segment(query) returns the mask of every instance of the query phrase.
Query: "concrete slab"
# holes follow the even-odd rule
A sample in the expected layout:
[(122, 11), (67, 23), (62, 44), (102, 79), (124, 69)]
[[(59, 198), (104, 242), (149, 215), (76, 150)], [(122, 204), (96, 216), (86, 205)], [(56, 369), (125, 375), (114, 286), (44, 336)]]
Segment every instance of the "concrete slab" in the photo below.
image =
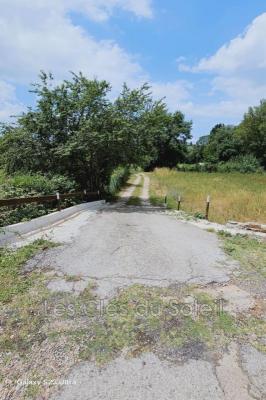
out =
[(191, 360), (182, 366), (172, 365), (166, 362), (161, 361), (154, 354), (148, 353), (139, 358), (127, 360), (121, 357), (103, 368), (98, 368), (92, 363), (84, 363), (75, 367), (67, 378), (75, 384), (64, 387), (60, 393), (51, 398), (54, 400), (147, 400), (226, 400), (213, 371), (212, 366), (208, 362)]

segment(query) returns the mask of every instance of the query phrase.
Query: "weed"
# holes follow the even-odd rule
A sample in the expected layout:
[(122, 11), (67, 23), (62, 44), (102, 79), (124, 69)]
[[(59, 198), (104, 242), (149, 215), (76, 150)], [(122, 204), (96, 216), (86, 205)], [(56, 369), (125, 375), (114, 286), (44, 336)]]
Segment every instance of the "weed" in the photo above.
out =
[(28, 260), (36, 254), (37, 252), (46, 250), (47, 248), (55, 246), (55, 244), (51, 242), (44, 240), (40, 239), (26, 246), (20, 248), (16, 250), (12, 250), (7, 248), (0, 248), (0, 277), (1, 285), (0, 298), (0, 302), (5, 303), (10, 301), (15, 295), (23, 293), (31, 287), (32, 283), (32, 276), (22, 271), (22, 267), (26, 262)]
[(220, 232), (219, 235), (223, 242), (223, 247), (226, 253), (231, 256), (236, 260), (240, 262), (241, 265), (247, 273), (251, 273), (255, 272), (262, 278), (266, 278), (266, 242), (258, 239), (252, 238), (246, 235), (237, 235), (233, 236), (224, 232)]

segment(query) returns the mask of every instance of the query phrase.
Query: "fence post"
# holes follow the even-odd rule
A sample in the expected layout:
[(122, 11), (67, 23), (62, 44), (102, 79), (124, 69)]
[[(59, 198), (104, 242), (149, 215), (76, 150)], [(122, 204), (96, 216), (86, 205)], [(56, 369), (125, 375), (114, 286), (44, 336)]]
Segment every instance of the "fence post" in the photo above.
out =
[(98, 190), (97, 194), (98, 192), (98, 200), (102, 199), (101, 198), (100, 190)]
[(167, 206), (167, 195), (165, 195), (164, 204), (166, 208)]
[(178, 199), (178, 212), (180, 210), (181, 202), (181, 197), (179, 194)]
[(208, 194), (206, 204), (206, 208), (205, 219), (208, 220), (209, 216), (210, 201), (210, 197)]
[(61, 206), (60, 193), (58, 192), (56, 192), (57, 203), (57, 207), (58, 211), (61, 211)]
[(84, 196), (84, 200), (87, 201), (87, 190), (85, 189), (83, 190)]

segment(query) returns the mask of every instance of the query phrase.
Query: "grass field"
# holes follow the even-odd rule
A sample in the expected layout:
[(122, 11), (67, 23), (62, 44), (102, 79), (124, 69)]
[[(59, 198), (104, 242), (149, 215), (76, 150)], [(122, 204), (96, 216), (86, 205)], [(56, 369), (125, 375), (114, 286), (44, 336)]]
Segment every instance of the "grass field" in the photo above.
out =
[(171, 208), (177, 208), (177, 199), (180, 194), (182, 200), (181, 209), (200, 217), (204, 217), (207, 194), (211, 196), (209, 220), (222, 223), (232, 220), (243, 222), (252, 221), (266, 223), (266, 174), (214, 173), (180, 172), (162, 168), (148, 174), (151, 180), (150, 193), (152, 204), (157, 205), (163, 202), (164, 196), (167, 195), (168, 199), (168, 206)]

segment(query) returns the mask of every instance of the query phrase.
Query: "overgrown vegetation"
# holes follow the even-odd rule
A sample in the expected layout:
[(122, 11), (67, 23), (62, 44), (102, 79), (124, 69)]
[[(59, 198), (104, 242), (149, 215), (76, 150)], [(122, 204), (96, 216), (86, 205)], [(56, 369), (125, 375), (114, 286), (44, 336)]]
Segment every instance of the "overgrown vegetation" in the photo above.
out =
[(0, 280), (1, 284), (0, 299), (0, 303), (5, 303), (11, 301), (14, 296), (20, 294), (25, 293), (30, 287), (34, 281), (34, 277), (30, 274), (27, 273), (22, 270), (22, 266), (32, 257), (38, 252), (42, 251), (54, 246), (54, 244), (48, 241), (40, 239), (26, 246), (22, 247), (17, 250), (13, 250), (8, 248), (0, 248)]
[(154, 172), (149, 174), (151, 181), (150, 191), (152, 203), (156, 205), (163, 204), (165, 195), (167, 195), (168, 201), (168, 207), (176, 209), (177, 205), (178, 196), (181, 195), (181, 209), (189, 213), (204, 216), (207, 195), (211, 196), (209, 220), (222, 223), (228, 222), (228, 220), (243, 221), (254, 221), (266, 223), (266, 174), (254, 174), (247, 179), (245, 175), (238, 173), (225, 174), (219, 173), (207, 174), (209, 173), (182, 172), (166, 169), (156, 169)]
[(111, 175), (109, 184), (107, 190), (107, 191), (111, 196), (115, 196), (126, 182), (128, 180), (130, 173), (130, 169), (127, 165), (126, 167), (119, 167), (113, 171), (112, 175)]
[(246, 273), (249, 277), (255, 273), (256, 273), (258, 279), (266, 279), (266, 243), (262, 238), (261, 240), (249, 237), (250, 236), (237, 235), (233, 236), (225, 232), (221, 232), (219, 235), (223, 240), (223, 246), (226, 253), (231, 256), (237, 261), (239, 261), (243, 269), (243, 273)]
[[(0, 179), (0, 198), (5, 199), (17, 197), (49, 195), (54, 194), (58, 191), (62, 193), (68, 193), (77, 189), (77, 184), (71, 179), (61, 175), (54, 175), (50, 174), (46, 175), (36, 173), (24, 174), (16, 174), (12, 176), (7, 176), (1, 170)], [(44, 204), (32, 203), (13, 208), (7, 207), (1, 207), (0, 212), (0, 227), (7, 225), (29, 220), (33, 218), (41, 216), (56, 210), (56, 202), (42, 203)], [(76, 204), (81, 200), (77, 198), (62, 200), (62, 208)]]

